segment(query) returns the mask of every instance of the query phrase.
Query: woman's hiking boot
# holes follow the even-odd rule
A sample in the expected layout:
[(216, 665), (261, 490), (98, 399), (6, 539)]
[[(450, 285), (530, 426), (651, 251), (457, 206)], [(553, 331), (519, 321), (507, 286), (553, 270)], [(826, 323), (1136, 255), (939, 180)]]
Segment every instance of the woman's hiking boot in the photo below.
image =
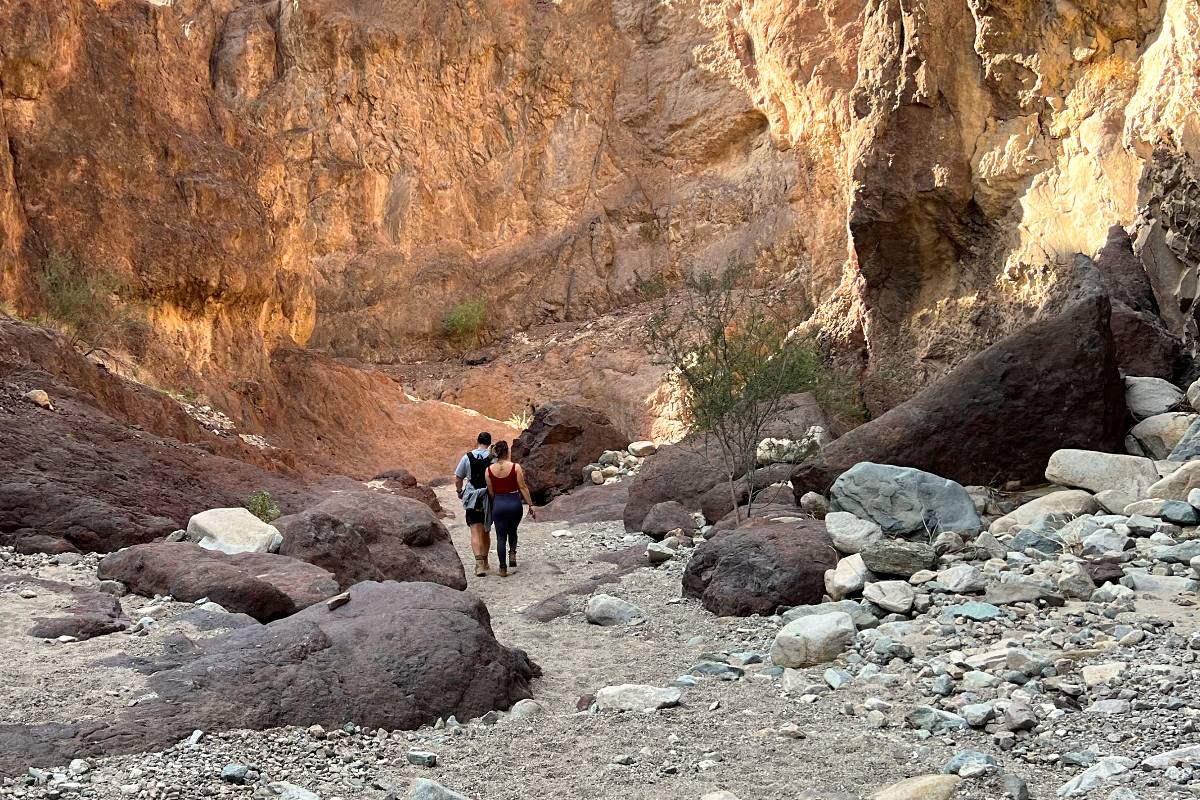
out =
[(489, 566), (487, 558), (476, 558), (476, 568), (475, 573), (476, 577), (485, 577), (488, 573)]
[(504, 566), (500, 566), (498, 572), (499, 576), (503, 578), (508, 577), (508, 569)]
[(515, 568), (517, 565), (516, 550), (509, 550), (508, 559), (508, 566)]

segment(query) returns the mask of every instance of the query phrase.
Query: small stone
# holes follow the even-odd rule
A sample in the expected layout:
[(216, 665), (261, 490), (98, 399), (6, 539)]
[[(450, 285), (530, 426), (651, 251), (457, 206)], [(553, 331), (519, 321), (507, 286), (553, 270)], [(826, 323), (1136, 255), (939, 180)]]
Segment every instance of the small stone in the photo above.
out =
[(899, 613), (908, 613), (912, 608), (915, 597), (915, 590), (905, 581), (882, 581), (866, 585), (863, 591), (863, 598), (888, 611)]
[(413, 784), (408, 795), (408, 800), (470, 800), (467, 796), (449, 789), (434, 781), (422, 778), (418, 778)]
[(682, 689), (676, 687), (660, 688), (646, 685), (624, 684), (605, 687), (597, 691), (596, 702), (600, 710), (633, 711), (654, 710), (668, 708), (678, 705), (682, 697)]
[(438, 762), (437, 755), (433, 752), (417, 750), (409, 750), (406, 754), (406, 759), (411, 765), (431, 768), (436, 766)]
[(128, 593), (128, 589), (126, 585), (120, 581), (110, 580), (102, 580), (97, 585), (98, 591), (116, 597), (123, 597)]
[(590, 598), (585, 609), (585, 617), (588, 623), (603, 626), (612, 626), (632, 623), (635, 619), (644, 619), (647, 615), (642, 609), (620, 598), (605, 594), (599, 594)]
[(38, 389), (27, 391), (22, 397), (27, 401), (44, 409), (51, 410), (55, 410), (49, 396), (44, 390)]

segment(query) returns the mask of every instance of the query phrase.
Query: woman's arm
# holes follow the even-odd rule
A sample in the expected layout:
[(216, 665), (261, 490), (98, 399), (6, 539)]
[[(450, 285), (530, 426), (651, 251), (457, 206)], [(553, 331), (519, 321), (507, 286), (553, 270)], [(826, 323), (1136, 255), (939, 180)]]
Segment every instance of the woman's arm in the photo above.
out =
[(529, 512), (531, 519), (536, 519), (536, 513), (526, 481), (523, 468), (519, 465), (513, 465), (516, 471), (519, 488), (524, 499), (529, 508)]
[(489, 497), (494, 497), (494, 491), (493, 487), (491, 470), (490, 466), (485, 469), (485, 479), (488, 491)]

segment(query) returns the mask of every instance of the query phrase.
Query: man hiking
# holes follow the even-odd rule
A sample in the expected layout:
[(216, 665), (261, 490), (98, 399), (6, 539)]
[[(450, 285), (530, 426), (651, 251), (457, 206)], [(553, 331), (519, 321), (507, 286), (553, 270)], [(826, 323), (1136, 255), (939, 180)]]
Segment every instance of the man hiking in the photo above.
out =
[(463, 455), (455, 470), (455, 484), (458, 495), (463, 500), (466, 522), (471, 532), (471, 544), (476, 563), (475, 574), (478, 578), (488, 575), (490, 544), (490, 501), (485, 471), (494, 461), (490, 447), (492, 443), (491, 433), (485, 431), (478, 434), (476, 448)]

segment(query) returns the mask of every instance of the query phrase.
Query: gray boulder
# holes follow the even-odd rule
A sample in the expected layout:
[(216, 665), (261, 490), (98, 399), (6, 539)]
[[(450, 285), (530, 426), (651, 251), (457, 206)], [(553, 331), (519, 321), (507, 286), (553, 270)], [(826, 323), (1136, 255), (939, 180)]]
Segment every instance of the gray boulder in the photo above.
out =
[(644, 611), (635, 605), (617, 597), (605, 594), (598, 594), (589, 599), (585, 609), (585, 618), (589, 623), (602, 626), (611, 626), (628, 624), (639, 618), (643, 619), (647, 616)]
[(771, 649), (771, 659), (774, 666), (800, 668), (832, 661), (845, 651), (855, 637), (856, 630), (850, 615), (841, 611), (799, 618), (789, 623), (777, 634)]
[(836, 510), (847, 511), (862, 519), (874, 520), (888, 535), (903, 536), (911, 534), (927, 535), (950, 531), (972, 535), (978, 533), (982, 525), (974, 504), (964, 487), (955, 482), (917, 469), (862, 462), (839, 476), (832, 486), (832, 507)]

